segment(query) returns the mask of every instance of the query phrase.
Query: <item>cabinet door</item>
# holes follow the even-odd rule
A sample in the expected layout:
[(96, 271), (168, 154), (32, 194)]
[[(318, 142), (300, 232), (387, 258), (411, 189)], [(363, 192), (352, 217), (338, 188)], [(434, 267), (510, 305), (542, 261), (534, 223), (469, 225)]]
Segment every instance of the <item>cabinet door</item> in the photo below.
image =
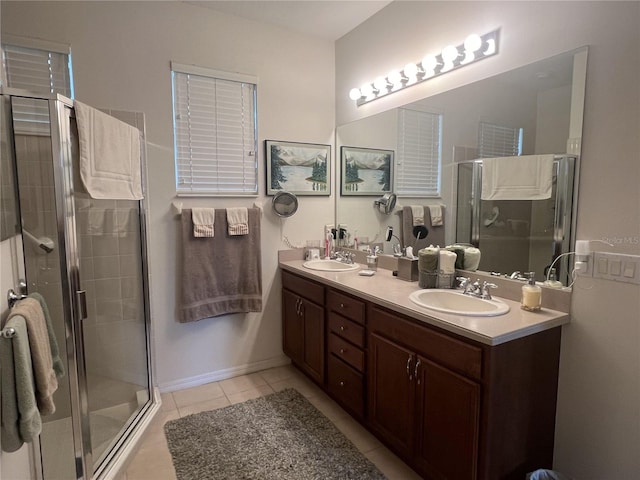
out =
[(427, 473), (428, 478), (452, 480), (472, 480), (477, 478), (477, 470), (479, 427), (480, 385), (422, 357), (418, 357), (418, 384), (417, 388), (419, 432), (416, 447), (416, 460), (420, 470)]
[(371, 427), (381, 435), (400, 453), (410, 454), (413, 448), (414, 428), (413, 420), (415, 399), (415, 384), (413, 377), (415, 357), (411, 351), (372, 332), (369, 337), (369, 409), (368, 414)]
[(324, 315), (324, 309), (318, 305), (302, 299), (301, 310), (304, 327), (304, 336), (303, 361), (309, 375), (319, 383), (324, 383), (324, 352), (325, 348), (324, 335), (325, 330)]
[(283, 303), (282, 307), (283, 313), (283, 350), (285, 354), (291, 358), (294, 362), (299, 363), (303, 361), (304, 343), (304, 324), (300, 314), (301, 302), (300, 297), (287, 290), (283, 290), (282, 295)]

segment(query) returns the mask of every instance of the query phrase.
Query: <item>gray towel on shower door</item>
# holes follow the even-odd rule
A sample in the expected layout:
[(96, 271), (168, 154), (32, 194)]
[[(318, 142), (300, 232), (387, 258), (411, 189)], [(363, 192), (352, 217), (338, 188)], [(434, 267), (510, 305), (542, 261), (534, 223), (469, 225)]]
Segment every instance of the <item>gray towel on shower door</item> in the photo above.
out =
[(229, 236), (225, 209), (215, 209), (215, 224), (220, 234), (213, 237), (194, 237), (191, 210), (187, 209), (182, 211), (182, 246), (181, 303), (178, 320), (183, 323), (228, 314), (246, 312), (258, 312), (262, 310), (260, 211), (256, 208), (249, 208), (248, 212), (249, 234), (240, 236)]

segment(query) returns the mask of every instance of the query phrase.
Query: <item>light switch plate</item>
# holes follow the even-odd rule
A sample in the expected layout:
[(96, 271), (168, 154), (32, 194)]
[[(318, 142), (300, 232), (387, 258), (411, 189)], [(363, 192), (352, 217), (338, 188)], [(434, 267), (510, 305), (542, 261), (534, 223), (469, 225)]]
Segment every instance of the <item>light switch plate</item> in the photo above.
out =
[(636, 255), (618, 254), (606, 252), (594, 252), (594, 263), (595, 267), (593, 277), (608, 280), (627, 283), (640, 284), (640, 255)]

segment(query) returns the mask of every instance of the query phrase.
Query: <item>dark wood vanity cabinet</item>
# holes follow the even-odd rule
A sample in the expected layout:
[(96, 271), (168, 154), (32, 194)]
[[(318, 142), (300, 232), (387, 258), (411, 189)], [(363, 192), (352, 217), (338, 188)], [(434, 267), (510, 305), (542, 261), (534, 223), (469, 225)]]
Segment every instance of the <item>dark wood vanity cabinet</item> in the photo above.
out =
[[(443, 349), (460, 351), (466, 357), (459, 366), (468, 371), (480, 371), (481, 348), (472, 347), (402, 319), (389, 312), (373, 307), (371, 311), (369, 345), (369, 406), (368, 417), (370, 427), (386, 440), (394, 450), (430, 479), (477, 479), (478, 437), (480, 426), (480, 385), (478, 381), (464, 376), (447, 367), (447, 357), (442, 364), (434, 353)], [(449, 356), (454, 365), (460, 364), (457, 353)], [(476, 360), (478, 365), (463, 364)]]
[(551, 468), (552, 462), (560, 339), (560, 327), (492, 347), (476, 343), (419, 323), (377, 306), (370, 306), (368, 313), (368, 425), (389, 447), (427, 479), (467, 480), (522, 479), (527, 473), (539, 468)]
[[(300, 369), (324, 388), (330, 395), (421, 475), (431, 480), (522, 480), (528, 472), (552, 466), (561, 329), (557, 327), (492, 346), (477, 342), (401, 314), (375, 303), (282, 270), (283, 294), (283, 350)], [(492, 321), (489, 317), (478, 321)]]
[(302, 370), (318, 383), (323, 385), (325, 369), (325, 319), (324, 300), (325, 290), (323, 286), (314, 282), (283, 271), (282, 276), (283, 291), (282, 296), (283, 326), (283, 352)]

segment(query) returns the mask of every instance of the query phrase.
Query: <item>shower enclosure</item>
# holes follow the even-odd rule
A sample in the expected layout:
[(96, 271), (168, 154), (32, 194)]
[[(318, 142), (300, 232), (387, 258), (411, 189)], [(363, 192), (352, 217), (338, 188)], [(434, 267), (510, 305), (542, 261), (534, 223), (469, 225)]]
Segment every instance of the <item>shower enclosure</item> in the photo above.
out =
[[(72, 479), (109, 478), (117, 472), (132, 445), (158, 409), (152, 386), (145, 231), (145, 211), (143, 201), (93, 199), (85, 191), (79, 176), (77, 131), (72, 101), (60, 95), (32, 95), (21, 91), (4, 89), (2, 95), (3, 141), (11, 148), (17, 194), (17, 232), (22, 240), (23, 258), (18, 258), (28, 293), (39, 292), (46, 300), (60, 349), (60, 356), (67, 359), (66, 372), (54, 397), (57, 412), (44, 418), (37, 457), (43, 479)], [(128, 112), (107, 112), (138, 128), (143, 132), (144, 115)]]
[(553, 165), (553, 181), (551, 198), (544, 200), (481, 200), (482, 176), (482, 159), (458, 163), (457, 188), (457, 215), (456, 242), (473, 244), (482, 251), (479, 270), (510, 275), (514, 272), (536, 272), (536, 281), (544, 281), (552, 264), (556, 271), (556, 276), (565, 286), (571, 283), (570, 275), (573, 262), (564, 254), (573, 250), (575, 232), (577, 195), (578, 156), (569, 155), (555, 155)]

